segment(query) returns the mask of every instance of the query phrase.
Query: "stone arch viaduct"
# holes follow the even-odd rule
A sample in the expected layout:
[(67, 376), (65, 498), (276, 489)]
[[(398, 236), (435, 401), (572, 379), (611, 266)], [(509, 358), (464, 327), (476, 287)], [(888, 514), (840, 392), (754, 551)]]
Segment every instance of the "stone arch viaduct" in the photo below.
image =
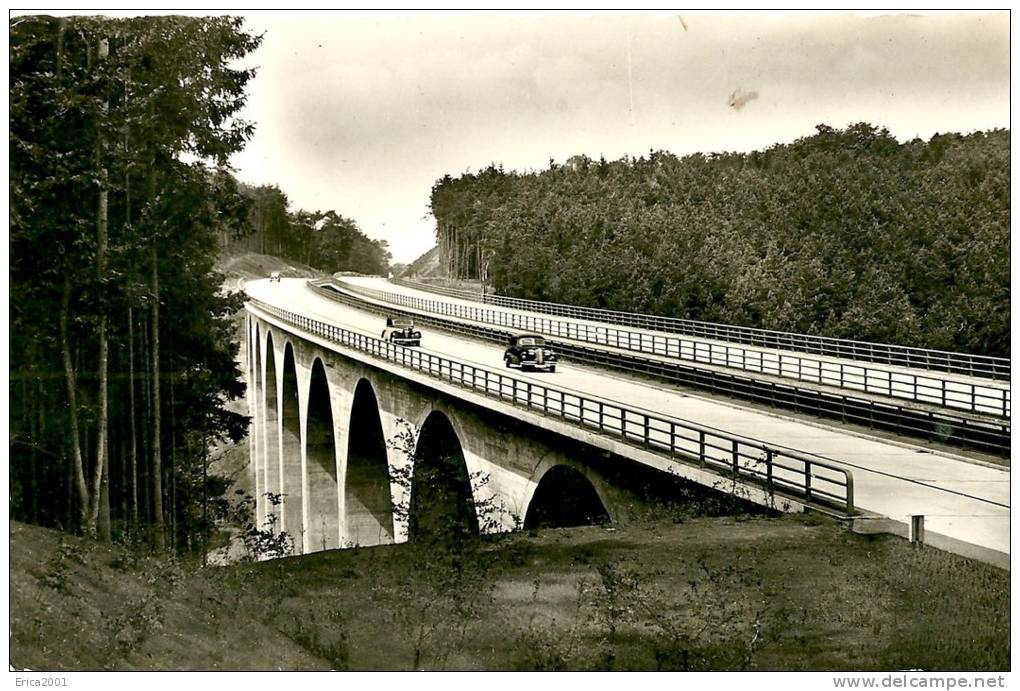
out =
[[(634, 499), (580, 457), (577, 445), (562, 442), (539, 425), (450, 394), (443, 386), (407, 378), (294, 333), (276, 320), (251, 313), (247, 316), (249, 397), (252, 421), (250, 449), (258, 516), (276, 515), (276, 525), (294, 537), (297, 553), (407, 541), (413, 519), (412, 477), (422, 475), (422, 467), (446, 462), (436, 473), (460, 474), (479, 532), (498, 532), (523, 527), (552, 513), (576, 522), (620, 518)], [(282, 495), (282, 501), (274, 505), (265, 495)]]

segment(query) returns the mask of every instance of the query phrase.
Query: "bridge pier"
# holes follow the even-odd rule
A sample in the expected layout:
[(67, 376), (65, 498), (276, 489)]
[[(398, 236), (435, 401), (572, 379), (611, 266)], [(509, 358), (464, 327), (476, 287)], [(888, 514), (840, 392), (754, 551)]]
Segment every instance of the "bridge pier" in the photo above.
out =
[(281, 505), (281, 530), (287, 531), (294, 539), (295, 553), (304, 553), (304, 536), (307, 524), (304, 506), (304, 472), (305, 466), (303, 440), (305, 432), (301, 413), (299, 381), (307, 380), (307, 368), (297, 368), (292, 344), (287, 342), (283, 353), (280, 440), (280, 459), (279, 486), (283, 501)]

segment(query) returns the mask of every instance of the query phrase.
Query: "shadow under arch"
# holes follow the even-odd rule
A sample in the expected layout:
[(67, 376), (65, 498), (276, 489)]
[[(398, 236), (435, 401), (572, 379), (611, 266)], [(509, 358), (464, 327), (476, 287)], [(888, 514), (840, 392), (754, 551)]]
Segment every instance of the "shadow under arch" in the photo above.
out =
[(610, 522), (609, 514), (593, 483), (580, 470), (565, 464), (559, 464), (554, 466), (543, 474), (528, 506), (524, 521), (524, 528), (565, 527), (602, 524)]
[(344, 478), (344, 540), (354, 545), (367, 546), (392, 543), (394, 538), (394, 524), (387, 451), (377, 398), (372, 384), (366, 378), (360, 378), (356, 385), (351, 408), (348, 436), (347, 463)]
[(283, 496), (283, 528), (293, 537), (295, 553), (304, 553), (302, 505), (303, 500), (302, 492), (301, 448), (299, 395), (294, 350), (289, 340), (284, 347), (282, 393), (282, 407), (279, 413), (282, 418), (281, 457), (281, 484), (280, 491)]
[[(249, 351), (250, 410), (253, 420), (249, 442), (252, 447), (252, 457), (255, 462), (256, 486), (256, 510), (258, 513), (265, 497), (260, 496), (267, 491), (265, 485), (266, 461), (262, 441), (265, 412), (265, 385), (261, 371), (261, 330), (258, 322), (252, 319), (251, 328), (251, 344)], [(256, 517), (256, 524), (262, 527), (268, 505)]]
[(314, 359), (310, 374), (306, 436), (306, 455), (308, 522), (306, 529), (306, 552), (339, 548), (339, 505), (335, 437), (335, 425), (328, 382), (323, 361), (319, 358)]
[(415, 448), (408, 520), (408, 537), (411, 541), (424, 539), (441, 541), (479, 534), (479, 523), (471, 487), (471, 482), (461, 444), (448, 417), (442, 412), (432, 411), (423, 423)]
[[(262, 491), (267, 494), (278, 495), (280, 491), (280, 468), (278, 390), (275, 349), (272, 331), (266, 330), (265, 376), (263, 380), (261, 393), (263, 404), (263, 446), (257, 450), (261, 461), (263, 474), (260, 480)], [(264, 515), (259, 517), (260, 521), (266, 520), (269, 515), (276, 514), (275, 529), (279, 530), (281, 517), (280, 513), (281, 507), (272, 503), (263, 496)]]

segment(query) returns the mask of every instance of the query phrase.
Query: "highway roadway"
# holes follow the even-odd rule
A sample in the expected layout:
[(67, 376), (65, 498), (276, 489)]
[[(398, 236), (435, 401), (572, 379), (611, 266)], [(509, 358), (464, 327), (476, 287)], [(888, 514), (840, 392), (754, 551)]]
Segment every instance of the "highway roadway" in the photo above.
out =
[[(1002, 554), (1009, 555), (1010, 475), (1008, 469), (977, 463), (958, 455), (840, 429), (837, 423), (810, 423), (770, 411), (763, 411), (735, 402), (723, 402), (675, 387), (630, 378), (626, 375), (564, 361), (554, 373), (512, 372), (516, 377), (704, 425), (768, 443), (822, 456), (848, 468), (854, 475), (857, 507), (906, 524), (911, 514), (925, 514), (927, 531)], [(283, 279), (278, 282), (260, 280), (247, 282), (245, 288), (250, 297), (312, 318), (378, 337), (384, 328), (384, 317), (337, 303), (312, 291), (303, 279)], [(425, 328), (420, 349), (496, 371), (504, 370), (503, 347)]]

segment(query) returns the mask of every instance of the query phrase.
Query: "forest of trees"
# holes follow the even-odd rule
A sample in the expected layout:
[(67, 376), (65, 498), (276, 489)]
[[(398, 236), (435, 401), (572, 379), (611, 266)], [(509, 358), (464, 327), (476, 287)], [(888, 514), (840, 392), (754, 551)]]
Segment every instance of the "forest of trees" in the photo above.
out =
[(241, 298), (220, 294), (222, 278), (213, 271), (219, 237), (246, 232), (250, 204), (226, 168), (227, 158), (245, 145), (253, 126), (237, 117), (254, 70), (231, 67), (259, 45), (261, 38), (244, 31), (237, 18), (152, 17), (137, 19), (19, 17), (10, 21), (10, 517), (106, 538), (127, 539), (159, 549), (196, 550), (208, 536), (213, 517), (208, 508), (224, 491), (226, 480), (207, 476), (207, 449), (214, 440), (240, 439), (247, 431), (247, 417), (224, 410), (224, 402), (243, 395), (231, 322)]
[(288, 211), (288, 197), (276, 186), (241, 187), (249, 205), (248, 232), (241, 238), (224, 236), (222, 243), (232, 249), (240, 249), (272, 255), (303, 263), (327, 272), (352, 271), (360, 273), (386, 275), (391, 257), (385, 240), (371, 240), (359, 228), (355, 222), (333, 211)]
[(611, 162), (578, 156), (539, 172), (518, 173), (491, 166), (478, 173), (440, 179), (432, 189), (431, 208), (436, 219), (441, 262), (452, 278), (482, 278), (497, 292), (513, 296), (799, 332), (1001, 356), (1010, 353), (1009, 313), (1010, 135), (1006, 129), (968, 135), (946, 134), (899, 144), (886, 130), (861, 122), (842, 130), (820, 125), (814, 135), (762, 151), (677, 157), (665, 151)]

